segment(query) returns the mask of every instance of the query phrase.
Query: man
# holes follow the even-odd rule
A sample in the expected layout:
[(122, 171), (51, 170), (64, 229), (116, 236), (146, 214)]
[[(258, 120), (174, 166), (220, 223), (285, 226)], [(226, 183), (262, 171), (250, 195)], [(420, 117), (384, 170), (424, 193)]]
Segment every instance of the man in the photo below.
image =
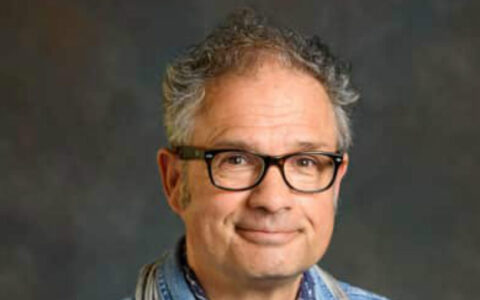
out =
[(165, 121), (170, 148), (158, 150), (158, 163), (166, 196), (170, 207), (184, 221), (186, 233), (173, 252), (142, 269), (136, 292), (137, 299), (386, 299), (338, 281), (315, 265), (324, 254), (330, 242), (341, 182), (347, 170), (349, 158), (347, 152), (351, 139), (347, 109), (359, 97), (350, 85), (348, 72), (329, 52), (328, 48), (315, 37), (307, 39), (294, 32), (273, 28), (249, 9), (235, 12), (219, 27), (201, 43), (191, 48), (168, 68), (164, 83)]

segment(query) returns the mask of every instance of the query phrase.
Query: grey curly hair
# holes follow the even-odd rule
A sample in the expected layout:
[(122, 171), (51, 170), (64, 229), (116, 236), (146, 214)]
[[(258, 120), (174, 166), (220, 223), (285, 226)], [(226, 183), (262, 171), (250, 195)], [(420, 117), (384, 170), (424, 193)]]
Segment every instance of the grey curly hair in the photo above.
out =
[(321, 82), (326, 90), (334, 109), (337, 126), (337, 146), (340, 151), (347, 151), (352, 142), (349, 113), (351, 105), (358, 100), (359, 94), (352, 86), (350, 82), (350, 66), (334, 57), (327, 46), (316, 36), (306, 37), (292, 30), (275, 27), (267, 23), (266, 19), (247, 7), (235, 11), (227, 17), (226, 21), (218, 27), (200, 43), (191, 47), (168, 66), (163, 83), (163, 90), (165, 114), (164, 119), (169, 143), (174, 146), (182, 144), (188, 144), (191, 138), (196, 113), (200, 112), (205, 95), (205, 88), (207, 81), (215, 79), (228, 72), (245, 70), (256, 63), (267, 55), (273, 56), (279, 61), (286, 65), (306, 72)]

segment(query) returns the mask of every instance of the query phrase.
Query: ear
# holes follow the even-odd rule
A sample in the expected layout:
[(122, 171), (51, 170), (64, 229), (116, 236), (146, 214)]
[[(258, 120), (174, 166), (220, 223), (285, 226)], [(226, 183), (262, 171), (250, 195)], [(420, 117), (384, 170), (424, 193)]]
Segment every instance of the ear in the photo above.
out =
[(342, 163), (339, 167), (337, 173), (337, 174), (334, 185), (335, 199), (338, 199), (339, 192), (342, 180), (346, 174), (348, 167), (349, 162), (349, 158), (348, 153), (344, 153), (343, 155), (343, 159)]
[(182, 211), (182, 206), (180, 202), (181, 198), (181, 189), (182, 171), (180, 161), (176, 154), (172, 152), (166, 148), (160, 148), (157, 153), (157, 162), (162, 181), (163, 188), (169, 205), (174, 212), (180, 215)]

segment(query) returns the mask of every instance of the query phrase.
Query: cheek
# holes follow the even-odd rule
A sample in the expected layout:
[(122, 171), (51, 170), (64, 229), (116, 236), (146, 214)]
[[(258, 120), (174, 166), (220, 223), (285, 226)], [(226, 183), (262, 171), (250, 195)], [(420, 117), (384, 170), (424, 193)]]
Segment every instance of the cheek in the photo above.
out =
[(326, 197), (320, 197), (317, 199), (310, 199), (309, 204), (304, 207), (304, 211), (312, 227), (313, 234), (315, 239), (317, 243), (324, 244), (329, 242), (333, 229), (334, 222), (335, 210), (333, 198), (333, 193), (326, 195), (321, 195)]
[(237, 193), (233, 194), (219, 190), (214, 187), (208, 187), (203, 185), (201, 189), (199, 184), (198, 187), (191, 190), (191, 201), (185, 212), (185, 216), (184, 220), (186, 228), (186, 233), (191, 245), (199, 254), (204, 260), (213, 256), (221, 258), (227, 255), (230, 246), (235, 236), (235, 225), (236, 215), (240, 210), (242, 200)]
[(234, 218), (235, 213), (239, 211), (242, 204), (246, 196), (245, 193), (223, 191), (213, 186), (210, 181), (204, 164), (198, 166), (192, 167), (189, 174), (188, 182), (190, 194), (190, 204), (186, 207), (184, 221), (190, 224), (193, 230), (213, 231), (223, 230), (224, 226), (230, 226)]

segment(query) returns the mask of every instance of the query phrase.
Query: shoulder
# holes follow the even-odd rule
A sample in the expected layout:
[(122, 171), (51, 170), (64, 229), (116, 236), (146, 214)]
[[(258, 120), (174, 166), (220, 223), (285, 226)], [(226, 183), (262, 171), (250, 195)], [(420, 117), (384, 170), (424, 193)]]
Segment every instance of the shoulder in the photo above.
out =
[(345, 292), (348, 296), (350, 300), (388, 300), (388, 298), (378, 295), (374, 293), (349, 284), (344, 282), (338, 281), (338, 282), (340, 286)]
[(338, 299), (361, 300), (387, 300), (389, 299), (374, 293), (354, 286), (344, 282), (338, 280), (331, 275), (327, 272), (315, 264), (308, 272), (312, 277), (315, 283), (316, 288), (318, 297), (322, 299), (326, 298), (331, 299)]

